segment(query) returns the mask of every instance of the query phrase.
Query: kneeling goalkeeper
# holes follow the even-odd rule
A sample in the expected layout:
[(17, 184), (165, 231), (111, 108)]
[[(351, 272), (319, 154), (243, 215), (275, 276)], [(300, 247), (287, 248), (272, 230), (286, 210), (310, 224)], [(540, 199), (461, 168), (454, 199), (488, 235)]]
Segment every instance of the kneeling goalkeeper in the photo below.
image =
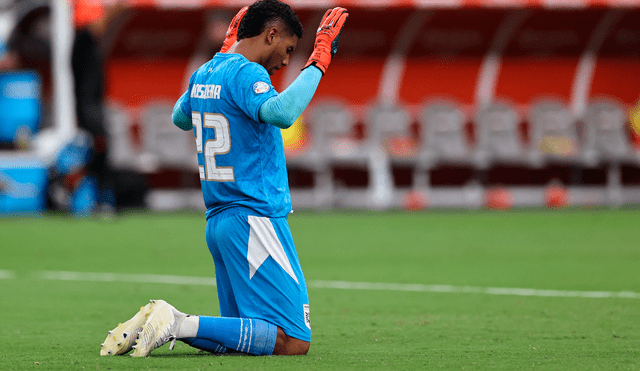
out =
[(299, 19), (289, 6), (277, 0), (261, 0), (241, 10), (230, 25), (223, 49), (192, 75), (188, 89), (174, 106), (173, 121), (180, 129), (194, 131), (202, 190), (207, 212), (206, 240), (214, 261), (221, 317), (186, 315), (162, 300), (152, 301), (130, 320), (114, 329), (103, 345), (101, 354), (123, 354), (134, 348), (133, 356), (146, 356), (154, 349), (170, 341), (180, 340), (194, 347), (214, 353), (239, 352), (257, 355), (303, 355), (309, 351), (311, 332), (307, 289), (287, 220), (291, 206), (281, 129), (290, 127), (309, 104), (338, 47), (341, 32), (348, 15), (346, 9), (337, 7), (326, 12), (317, 31), (313, 54), (296, 80), (280, 95), (272, 85), (269, 76), (289, 63), (289, 59), (303, 33)]

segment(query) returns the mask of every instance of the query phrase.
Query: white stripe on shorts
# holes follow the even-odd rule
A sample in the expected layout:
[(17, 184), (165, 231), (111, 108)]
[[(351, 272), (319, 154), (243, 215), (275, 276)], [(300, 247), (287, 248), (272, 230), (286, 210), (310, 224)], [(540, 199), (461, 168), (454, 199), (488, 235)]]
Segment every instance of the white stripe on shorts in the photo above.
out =
[(254, 276), (256, 272), (268, 257), (270, 256), (299, 284), (298, 278), (295, 274), (288, 258), (272, 224), (270, 219), (266, 217), (248, 216), (248, 222), (250, 226), (250, 232), (248, 246), (247, 258), (250, 268), (250, 279)]

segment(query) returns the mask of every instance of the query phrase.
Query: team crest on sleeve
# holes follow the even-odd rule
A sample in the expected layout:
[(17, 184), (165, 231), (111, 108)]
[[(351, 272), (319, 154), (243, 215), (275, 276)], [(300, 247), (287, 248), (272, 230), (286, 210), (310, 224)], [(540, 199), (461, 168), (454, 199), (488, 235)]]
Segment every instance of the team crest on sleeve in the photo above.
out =
[(264, 82), (260, 81), (258, 82), (257, 82), (253, 85), (253, 89), (254, 93), (258, 94), (262, 94), (268, 92), (270, 89), (270, 85)]

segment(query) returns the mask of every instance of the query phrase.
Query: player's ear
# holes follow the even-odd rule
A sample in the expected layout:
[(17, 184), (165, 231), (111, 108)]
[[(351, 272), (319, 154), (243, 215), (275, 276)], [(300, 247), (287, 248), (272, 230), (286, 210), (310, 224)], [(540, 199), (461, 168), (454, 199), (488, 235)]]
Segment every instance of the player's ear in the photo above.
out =
[(266, 32), (266, 40), (268, 45), (270, 45), (274, 44), (277, 40), (279, 36), (279, 30), (277, 27), (273, 26), (264, 31)]

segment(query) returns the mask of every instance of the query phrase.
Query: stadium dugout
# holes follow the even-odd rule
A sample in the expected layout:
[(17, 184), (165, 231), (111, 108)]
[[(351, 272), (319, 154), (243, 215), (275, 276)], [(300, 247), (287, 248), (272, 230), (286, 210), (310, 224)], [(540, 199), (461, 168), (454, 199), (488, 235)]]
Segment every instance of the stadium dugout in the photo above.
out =
[[(640, 24), (640, 8), (636, 3), (607, 0), (558, 1), (450, 0), (393, 0), (339, 2), (350, 9), (351, 15), (330, 74), (323, 78), (311, 106), (300, 121), (296, 147), (287, 152), (294, 207), (396, 208), (406, 206), (407, 199), (419, 199), (422, 207), (481, 207), (487, 190), (499, 186), (512, 194), (515, 206), (544, 206), (546, 186), (561, 184), (569, 191), (571, 205), (640, 204), (640, 136), (629, 128), (629, 114), (640, 98)], [(148, 156), (154, 145), (147, 136), (159, 137), (157, 128), (150, 128), (147, 110), (161, 102), (174, 100), (184, 92), (186, 78), (220, 28), (245, 1), (231, 3), (220, 0), (183, 1), (135, 0), (125, 14), (110, 25), (109, 39), (105, 42), (107, 91), (118, 127), (113, 145), (130, 156), (119, 164), (143, 172), (165, 186), (152, 192), (152, 208), (179, 208), (197, 205), (198, 176), (187, 160), (170, 163), (162, 153)], [(68, 6), (55, 1), (54, 18), (56, 27), (54, 57), (55, 121), (60, 143), (73, 128), (67, 66), (60, 63), (69, 46)], [(288, 67), (271, 77), (280, 92), (295, 78), (313, 44), (313, 32), (305, 32)], [(510, 125), (508, 136), (518, 150), (505, 157), (496, 156), (500, 149), (487, 150), (483, 137), (496, 137), (501, 128), (487, 117), (502, 117)], [(307, 31), (312, 30), (331, 1), (318, 0), (311, 2), (291, 2)], [(394, 116), (396, 130), (380, 135), (379, 108), (383, 106), (402, 113)], [(624, 155), (612, 153), (600, 139), (603, 128), (616, 128), (610, 137), (624, 144)], [(345, 127), (323, 130), (324, 119), (316, 112), (334, 111), (340, 106), (342, 119), (328, 115), (326, 120), (337, 120)], [(564, 131), (543, 131), (544, 124), (563, 119)], [(433, 143), (437, 136), (451, 145), (441, 148)], [(499, 116), (503, 106), (513, 113)]]

